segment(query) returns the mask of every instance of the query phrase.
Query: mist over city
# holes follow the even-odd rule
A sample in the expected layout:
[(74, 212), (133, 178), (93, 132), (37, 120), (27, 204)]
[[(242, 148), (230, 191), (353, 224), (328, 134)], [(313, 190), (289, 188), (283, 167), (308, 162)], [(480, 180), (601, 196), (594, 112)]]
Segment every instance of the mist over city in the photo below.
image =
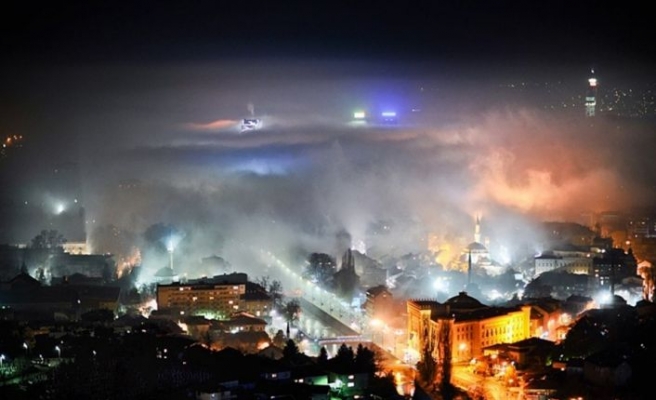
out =
[[(483, 216), (487, 236), (513, 254), (526, 244), (515, 239), (521, 235), (537, 252), (540, 241), (535, 222), (578, 220), (581, 214), (649, 205), (653, 195), (653, 168), (647, 164), (649, 123), (608, 119), (586, 120), (582, 105), (573, 102), (585, 89), (587, 70), (573, 71), (581, 76), (561, 76), (560, 98), (549, 94), (544, 82), (507, 81), (499, 77), (462, 76), (455, 82), (426, 70), (383, 69), (372, 63), (275, 61), (263, 63), (256, 60), (241, 71), (234, 63), (220, 63), (69, 68), (55, 73), (41, 73), (26, 87), (15, 88), (23, 96), (38, 90), (37, 102), (57, 104), (36, 117), (27, 118), (36, 134), (26, 135), (24, 153), (8, 172), (20, 187), (17, 198), (57, 212), (56, 203), (74, 207), (73, 198), (59, 198), (48, 192), (52, 170), (66, 163), (78, 164), (70, 179), (80, 182), (76, 194), (84, 204), (86, 229), (93, 249), (99, 252), (130, 251), (112, 248), (93, 233), (99, 227), (109, 225), (138, 236), (154, 223), (173, 224), (186, 233), (194, 251), (189, 256), (197, 259), (230, 250), (230, 241), (257, 240), (286, 252), (299, 246), (311, 250), (330, 252), (336, 233), (344, 229), (370, 249), (392, 244), (396, 255), (423, 250), (427, 234), (472, 236), (475, 215)], [(394, 125), (373, 121), (364, 126), (352, 121), (352, 111), (361, 109), (376, 117), (381, 111), (391, 109), (399, 115)], [(252, 114), (263, 120), (262, 130), (240, 133), (239, 120)], [(383, 221), (394, 227), (382, 238), (372, 237), (372, 228)], [(10, 241), (26, 240), (36, 233), (21, 225), (18, 237), (5, 237)], [(507, 85), (541, 85), (528, 94)], [(556, 102), (572, 102), (569, 109)]]
[[(656, 251), (656, 168), (652, 161), (656, 127), (656, 86), (649, 25), (642, 7), (553, 4), (425, 4), (402, 7), (386, 4), (243, 7), (224, 4), (91, 5), (74, 3), (35, 10), (17, 3), (3, 21), (0, 97), (0, 321), (11, 340), (0, 346), (0, 388), (17, 397), (50, 391), (56, 399), (96, 395), (98, 388), (75, 383), (76, 367), (96, 371), (98, 351), (82, 356), (89, 346), (107, 346), (106, 361), (118, 365), (135, 356), (161, 374), (141, 389), (122, 390), (114, 397), (133, 398), (162, 394), (161, 371), (204, 371), (170, 386), (170, 398), (247, 398), (274, 395), (267, 372), (235, 378), (240, 383), (227, 394), (228, 373), (218, 366), (237, 361), (225, 349), (239, 349), (240, 371), (253, 371), (248, 356), (270, 357), (306, 380), (308, 362), (327, 370), (321, 398), (391, 398), (384, 385), (401, 398), (601, 398), (605, 386), (589, 367), (571, 381), (570, 369), (604, 360), (626, 360), (631, 372), (615, 370), (614, 398), (641, 398), (646, 375), (636, 367), (656, 350), (656, 343), (621, 324), (650, 333), (656, 323), (653, 304)], [(55, 333), (78, 328), (113, 327), (107, 343), (73, 334), (64, 341)], [(115, 355), (150, 338), (154, 347), (137, 356)], [(352, 371), (367, 375), (367, 384), (342, 385)], [(306, 399), (304, 390), (292, 385), (284, 393)], [(212, 360), (212, 368), (192, 357), (194, 351)], [(60, 374), (63, 383), (54, 383), (46, 374)], [(342, 358), (350, 348), (353, 365)], [(602, 339), (589, 340), (589, 328)], [(545, 390), (536, 381), (554, 383)]]

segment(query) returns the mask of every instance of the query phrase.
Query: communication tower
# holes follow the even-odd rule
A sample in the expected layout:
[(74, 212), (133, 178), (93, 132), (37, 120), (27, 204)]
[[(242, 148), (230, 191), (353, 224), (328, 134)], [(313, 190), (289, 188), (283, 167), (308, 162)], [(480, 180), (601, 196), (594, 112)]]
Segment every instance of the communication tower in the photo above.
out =
[(588, 80), (588, 88), (585, 99), (586, 117), (594, 117), (595, 115), (596, 102), (597, 90), (597, 80), (594, 74), (594, 69), (592, 69), (590, 78)]

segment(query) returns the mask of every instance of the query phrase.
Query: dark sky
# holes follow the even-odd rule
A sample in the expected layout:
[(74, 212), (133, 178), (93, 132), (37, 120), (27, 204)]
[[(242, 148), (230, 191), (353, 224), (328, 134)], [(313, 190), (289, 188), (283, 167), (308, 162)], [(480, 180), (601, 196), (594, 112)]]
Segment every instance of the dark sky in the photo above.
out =
[(644, 63), (650, 59), (654, 35), (650, 16), (642, 2), (548, 1), (541, 2), (523, 1), (307, 1), (303, 2), (181, 1), (90, 2), (71, 1), (36, 5), (30, 2), (16, 2), (3, 8), (0, 31), (0, 44), (6, 61), (28, 60), (42, 63), (179, 60), (213, 60), (238, 57), (349, 58), (396, 60), (435, 60), (469, 66), (493, 62), (507, 65), (513, 63), (593, 63), (622, 62)]

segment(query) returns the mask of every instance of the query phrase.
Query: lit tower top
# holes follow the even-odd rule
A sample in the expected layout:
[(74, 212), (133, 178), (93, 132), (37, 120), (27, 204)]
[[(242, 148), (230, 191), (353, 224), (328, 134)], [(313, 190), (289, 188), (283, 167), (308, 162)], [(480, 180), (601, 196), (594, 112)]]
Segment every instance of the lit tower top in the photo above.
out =
[(597, 79), (594, 75), (594, 68), (591, 71), (591, 76), (588, 80), (588, 84), (589, 84), (585, 99), (586, 113), (586, 117), (591, 117), (595, 116), (596, 101), (597, 83)]
[(477, 243), (481, 243), (480, 224), (480, 217), (478, 214), (475, 218), (475, 225), (474, 242)]

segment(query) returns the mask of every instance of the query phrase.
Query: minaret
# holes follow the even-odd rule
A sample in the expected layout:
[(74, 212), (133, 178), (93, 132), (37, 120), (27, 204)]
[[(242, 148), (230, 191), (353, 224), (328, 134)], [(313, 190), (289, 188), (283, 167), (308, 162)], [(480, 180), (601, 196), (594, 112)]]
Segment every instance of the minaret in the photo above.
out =
[(469, 288), (471, 285), (471, 277), (472, 267), (471, 250), (469, 250), (468, 255), (468, 274), (467, 287)]
[(475, 220), (476, 224), (475, 225), (474, 242), (479, 243), (481, 243), (480, 224), (480, 216), (477, 215)]

